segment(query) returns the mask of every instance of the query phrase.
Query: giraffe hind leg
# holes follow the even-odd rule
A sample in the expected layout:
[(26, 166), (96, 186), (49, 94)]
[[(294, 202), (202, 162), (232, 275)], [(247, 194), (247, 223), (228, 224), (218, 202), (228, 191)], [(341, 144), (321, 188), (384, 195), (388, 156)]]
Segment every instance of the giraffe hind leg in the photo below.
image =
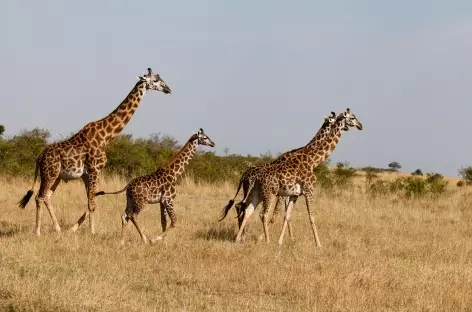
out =
[(252, 195), (252, 197), (251, 202), (247, 205), (245, 205), (244, 216), (241, 225), (234, 241), (238, 243), (241, 242), (246, 225), (248, 220), (260, 202), (260, 198), (258, 192)]
[(129, 218), (127, 214), (125, 214), (127, 213), (123, 214), (121, 218), (122, 222), (122, 229), (121, 234), (120, 245), (124, 245), (125, 241), (125, 234), (128, 223)]
[(35, 234), (40, 237), (40, 232), (42, 220), (42, 215), (41, 206), (44, 202), (51, 216), (51, 217), (57, 232), (58, 228), (60, 232), (60, 229), (54, 211), (50, 202), (50, 199), (53, 193), (60, 181), (59, 174), (60, 167), (55, 168), (46, 168), (46, 171), (49, 170), (48, 175), (44, 174), (43, 170), (42, 172), (40, 188), (37, 194), (35, 199), (36, 203), (36, 221)]
[(45, 205), (49, 213), (54, 226), (57, 233), (61, 233), (61, 229), (56, 217), (53, 206), (51, 202), (51, 199), (52, 195), (61, 181), (61, 177), (58, 177), (52, 186), (48, 194), (44, 200)]

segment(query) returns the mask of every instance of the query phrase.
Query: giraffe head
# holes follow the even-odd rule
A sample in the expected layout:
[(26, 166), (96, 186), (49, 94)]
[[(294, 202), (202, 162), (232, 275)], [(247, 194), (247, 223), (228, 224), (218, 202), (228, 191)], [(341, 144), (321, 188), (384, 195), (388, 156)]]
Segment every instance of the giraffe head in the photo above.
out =
[(163, 92), (166, 94), (170, 94), (171, 92), (171, 88), (160, 78), (159, 74), (153, 74), (152, 69), (148, 67), (148, 74), (147, 74), (143, 76), (138, 76), (139, 81), (144, 83), (146, 87), (146, 90), (154, 90)]
[(198, 141), (196, 141), (198, 145), (204, 145), (212, 147), (216, 146), (215, 145), (215, 144), (204, 132), (202, 128), (201, 127), (197, 133), (193, 135), (193, 139)]
[(345, 112), (342, 113), (337, 117), (342, 119), (344, 124), (344, 128), (341, 130), (345, 131), (348, 131), (350, 127), (355, 127), (360, 130), (363, 130), (363, 125), (351, 111), (348, 107)]

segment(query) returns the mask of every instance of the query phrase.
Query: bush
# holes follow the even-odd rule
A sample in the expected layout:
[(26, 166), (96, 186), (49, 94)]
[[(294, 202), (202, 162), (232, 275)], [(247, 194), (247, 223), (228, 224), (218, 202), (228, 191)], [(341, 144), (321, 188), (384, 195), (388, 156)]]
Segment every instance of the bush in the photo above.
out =
[(459, 187), (462, 187), (466, 185), (464, 184), (466, 184), (464, 180), (459, 180), (456, 185)]
[(381, 194), (384, 195), (388, 193), (394, 193), (399, 194), (408, 198), (416, 198), (426, 196), (436, 197), (446, 191), (447, 183), (441, 174), (435, 173), (428, 174), (426, 179), (421, 177), (399, 177), (393, 181), (390, 182), (382, 180), (378, 180), (374, 181), (368, 185), (367, 190), (371, 195), (377, 195)]
[(471, 185), (472, 183), (472, 167), (468, 166), (470, 167), (462, 167), (459, 171), (459, 173), (462, 177), (467, 185)]
[(0, 171), (13, 175), (25, 175), (33, 173), (36, 163), (37, 158), (45, 147), (47, 143), (47, 139), (50, 137), (50, 133), (46, 130), (36, 128), (30, 131), (24, 131), (19, 135), (17, 135), (8, 140), (0, 140)]

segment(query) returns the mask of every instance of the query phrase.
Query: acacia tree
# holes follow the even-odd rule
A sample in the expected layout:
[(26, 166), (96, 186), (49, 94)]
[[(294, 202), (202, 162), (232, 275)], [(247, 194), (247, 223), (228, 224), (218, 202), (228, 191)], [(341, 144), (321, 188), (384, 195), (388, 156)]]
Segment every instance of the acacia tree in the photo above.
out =
[(4, 126), (0, 124), (0, 136), (2, 136), (5, 130), (5, 127)]
[(392, 162), (388, 164), (388, 167), (392, 168), (395, 172), (396, 171), (401, 168), (401, 165), (397, 162)]

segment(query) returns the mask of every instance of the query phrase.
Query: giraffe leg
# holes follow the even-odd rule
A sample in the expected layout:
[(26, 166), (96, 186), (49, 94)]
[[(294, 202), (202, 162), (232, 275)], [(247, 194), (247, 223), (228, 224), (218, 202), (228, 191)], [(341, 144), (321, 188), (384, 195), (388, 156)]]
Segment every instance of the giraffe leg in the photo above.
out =
[[(268, 224), (268, 229), (274, 222), (275, 224), (276, 217), (280, 209), (281, 208), (279, 207), (283, 205), (285, 201), (284, 197), (277, 197), (277, 202), (274, 209), (273, 208), (272, 216)], [(259, 241), (260, 241), (265, 237), (265, 233), (263, 232), (259, 235), (258, 240)], [(261, 216), (262, 218), (262, 215)]]
[(244, 214), (244, 218), (243, 219), (235, 240), (237, 242), (241, 242), (242, 236), (243, 234), (248, 220), (254, 211), (257, 206), (260, 202), (259, 194), (255, 193), (252, 197), (251, 203), (249, 205), (245, 206)]
[(89, 176), (85, 175), (81, 178), (84, 182), (87, 194), (88, 202), (88, 209), (84, 213), (78, 220), (70, 229), (72, 232), (76, 232), (81, 225), (85, 220), (88, 214), (89, 217), (90, 229), (92, 234), (96, 234), (95, 233), (94, 213), (96, 208), (95, 197), (96, 188), (98, 181), (100, 171), (90, 169), (88, 175)]
[(160, 205), (161, 217), (161, 221), (162, 231), (165, 232), (167, 227), (166, 210), (164, 206), (162, 205)]
[[(161, 222), (163, 228), (163, 232), (161, 235), (154, 237), (156, 238), (151, 239), (151, 243), (155, 243), (160, 240), (164, 239), (164, 238), (169, 232), (169, 231), (174, 229), (176, 225), (177, 220), (174, 212), (173, 205), (173, 198), (162, 198), (161, 201)], [(167, 226), (167, 222), (165, 218), (165, 213), (166, 211), (171, 221), (170, 227), (168, 229)], [(162, 217), (164, 217), (164, 222), (165, 224), (162, 223), (163, 222)], [(162, 209), (166, 210), (162, 212)]]
[(121, 217), (122, 223), (122, 230), (121, 234), (120, 245), (124, 245), (125, 241), (125, 234), (128, 223), (129, 218), (128, 217), (126, 213)]
[(286, 202), (285, 208), (286, 212), (285, 213), (284, 221), (281, 233), (279, 237), (278, 245), (282, 245), (285, 232), (287, 228), (288, 225), (289, 227), (289, 232), (291, 232), (290, 226), (290, 222), (291, 214), (292, 209), (297, 197), (295, 196), (291, 196), (289, 200), (288, 205)]
[[(36, 203), (36, 223), (35, 232), (37, 236), (40, 236), (40, 231), (42, 220), (41, 204), (46, 202), (51, 203), (49, 201), (51, 196), (53, 192), (52, 188), (54, 187), (54, 191), (57, 186), (56, 184), (59, 177), (60, 166), (56, 166), (51, 168), (46, 168), (41, 171), (41, 181), (40, 188), (37, 195), (35, 199)], [(59, 227), (53, 211), (51, 217), (53, 221), (55, 226)], [(48, 209), (50, 212), (54, 210), (50, 210), (51, 206), (50, 205)]]
[[(291, 220), (291, 216), (287, 221), (288, 225), (288, 230), (290, 239), (292, 240), (294, 239), (293, 234), (293, 229)], [(294, 201), (290, 201), (290, 198), (287, 199), (285, 203), (285, 206), (286, 212), (289, 207), (289, 204), (292, 203), (292, 210), (298, 198), (298, 196), (297, 196), (292, 200)]]
[(316, 244), (317, 247), (321, 247), (321, 245), (314, 218), (314, 213), (312, 209), (313, 201), (313, 188), (311, 187), (306, 189), (303, 192), (305, 197), (307, 209), (308, 212), (311, 225)]
[(51, 188), (48, 192), (46, 197), (44, 200), (45, 205), (49, 213), (51, 218), (54, 225), (55, 231), (59, 233), (61, 232), (61, 229), (59, 224), (55, 215), (54, 209), (52, 205), (51, 200), (52, 195), (61, 181), (61, 177), (58, 177), (54, 183), (51, 187)]
[(129, 217), (129, 218), (135, 226), (138, 232), (141, 237), (144, 244), (146, 244), (148, 243), (147, 238), (144, 234), (144, 233), (141, 228), (137, 221), (136, 217), (138, 217), (134, 214), (131, 214)]
[(263, 224), (264, 234), (265, 234), (266, 242), (268, 243), (270, 242), (269, 235), (269, 224), (268, 226), (269, 221), (268, 218), (270, 210), (273, 205), (277, 199), (277, 195), (272, 195), (265, 197), (263, 203), (263, 209), (260, 216)]
[[(87, 211), (85, 211), (81, 217), (78, 220), (70, 229), (71, 232), (76, 232), (85, 220), (89, 212)], [(90, 183), (89, 182), (89, 178), (88, 174), (84, 174), (81, 178), (84, 184), (85, 190), (86, 190), (87, 198), (88, 198), (89, 191), (89, 187)]]

